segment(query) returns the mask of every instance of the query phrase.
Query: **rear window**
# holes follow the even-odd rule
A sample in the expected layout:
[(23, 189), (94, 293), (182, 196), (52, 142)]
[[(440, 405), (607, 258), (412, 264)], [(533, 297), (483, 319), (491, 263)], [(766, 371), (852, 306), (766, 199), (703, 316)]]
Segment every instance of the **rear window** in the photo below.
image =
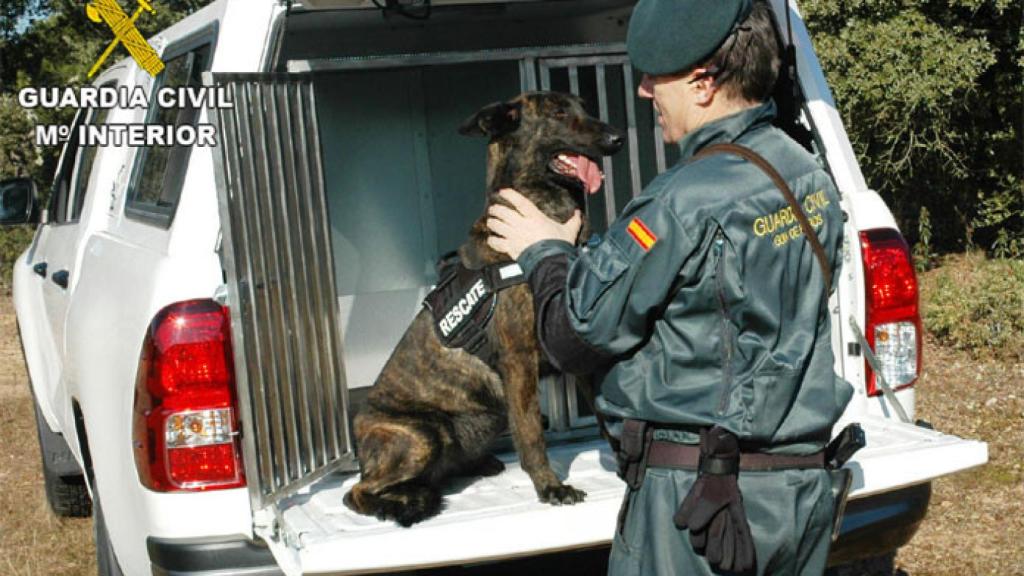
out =
[[(80, 157), (71, 200), (71, 212), (68, 221), (79, 221), (82, 212), (93, 166), (98, 148), (94, 145), (85, 145), (80, 151)], [(90, 112), (85, 124), (96, 125), (106, 124), (110, 109), (102, 108)]]
[[(128, 216), (165, 227), (170, 225), (180, 197), (191, 146), (157, 146), (142, 148), (137, 156), (131, 185), (126, 203), (126, 212)], [(154, 92), (163, 87), (200, 86), (202, 72), (208, 70), (210, 62), (210, 44), (205, 44), (166, 61), (166, 67), (154, 84)], [(146, 123), (171, 126), (196, 125), (200, 112), (199, 108), (188, 106), (173, 108), (160, 108), (153, 102)]]

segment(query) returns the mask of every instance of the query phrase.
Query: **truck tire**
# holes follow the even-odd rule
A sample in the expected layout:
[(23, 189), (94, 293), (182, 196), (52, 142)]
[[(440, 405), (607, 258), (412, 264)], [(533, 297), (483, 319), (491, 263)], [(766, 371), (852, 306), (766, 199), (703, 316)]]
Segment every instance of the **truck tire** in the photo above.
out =
[(51, 431), (43, 418), (38, 406), (34, 403), (37, 428), (45, 487), (46, 498), (51, 509), (57, 516), (68, 517), (87, 517), (91, 515), (91, 503), (85, 480), (75, 460), (62, 435)]
[(94, 530), (94, 540), (97, 560), (98, 576), (124, 576), (116, 557), (114, 550), (110, 541), (105, 521), (99, 501), (98, 496), (94, 506), (93, 520)]

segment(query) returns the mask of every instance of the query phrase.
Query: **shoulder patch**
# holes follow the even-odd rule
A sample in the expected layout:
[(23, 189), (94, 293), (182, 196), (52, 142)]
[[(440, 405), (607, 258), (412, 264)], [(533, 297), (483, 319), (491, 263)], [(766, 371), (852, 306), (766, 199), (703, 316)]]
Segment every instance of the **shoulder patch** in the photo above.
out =
[(638, 218), (634, 217), (630, 222), (626, 229), (635, 242), (646, 252), (650, 250), (657, 242), (659, 238)]

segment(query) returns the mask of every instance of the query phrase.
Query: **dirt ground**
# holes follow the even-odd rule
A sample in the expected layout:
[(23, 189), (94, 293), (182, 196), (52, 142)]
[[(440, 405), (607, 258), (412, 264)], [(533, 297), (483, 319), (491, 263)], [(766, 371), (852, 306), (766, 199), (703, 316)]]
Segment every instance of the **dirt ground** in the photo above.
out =
[(10, 296), (0, 288), (0, 464), (0, 573), (7, 575), (83, 575), (96, 573), (91, 519), (60, 519), (52, 514), (45, 499), (34, 413)]
[[(990, 462), (986, 467), (936, 481), (929, 515), (911, 544), (900, 551), (896, 561), (897, 574), (909, 576), (1024, 575), (1024, 388), (1024, 365), (973, 361), (965, 354), (928, 343), (925, 349), (925, 373), (918, 387), (918, 417), (929, 421), (942, 431), (989, 442)], [(0, 488), (0, 575), (84, 575), (96, 573), (90, 519), (57, 519), (49, 510), (45, 500), (32, 405), (10, 298), (0, 292)]]
[(1024, 364), (973, 361), (965, 354), (942, 348), (931, 341), (925, 343), (924, 378), (917, 387), (918, 417), (930, 422), (943, 432), (985, 441), (989, 446), (989, 464), (982, 468), (935, 481), (928, 516), (910, 546), (900, 550), (896, 563), (912, 576), (963, 575), (1024, 575), (1024, 387)]

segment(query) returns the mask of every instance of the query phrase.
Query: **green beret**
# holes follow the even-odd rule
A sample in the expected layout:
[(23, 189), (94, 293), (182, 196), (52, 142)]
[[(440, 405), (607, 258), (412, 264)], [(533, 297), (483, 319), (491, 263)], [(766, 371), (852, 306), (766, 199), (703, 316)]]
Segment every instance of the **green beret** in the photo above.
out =
[(633, 66), (643, 72), (653, 75), (666, 75), (690, 69), (712, 55), (726, 39), (736, 24), (744, 20), (749, 15), (752, 4), (751, 0), (640, 0), (635, 6), (629, 24), (627, 39), (628, 54)]

